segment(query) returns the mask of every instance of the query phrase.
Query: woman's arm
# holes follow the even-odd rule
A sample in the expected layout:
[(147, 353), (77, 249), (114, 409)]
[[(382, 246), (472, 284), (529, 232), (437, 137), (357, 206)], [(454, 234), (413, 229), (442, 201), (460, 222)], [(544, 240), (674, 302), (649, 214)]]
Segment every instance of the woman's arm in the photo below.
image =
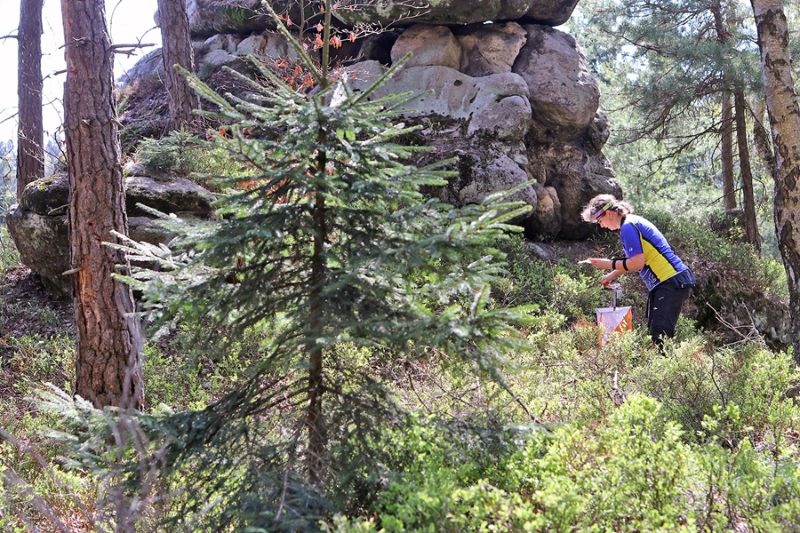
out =
[(604, 276), (601, 280), (602, 285), (606, 286), (618, 276), (629, 271), (638, 270), (642, 269), (645, 265), (644, 253), (640, 253), (629, 258), (624, 262), (628, 270), (623, 269), (623, 260), (616, 260), (600, 258), (590, 258), (589, 260), (594, 267), (604, 269), (609, 269), (616, 267), (612, 272)]

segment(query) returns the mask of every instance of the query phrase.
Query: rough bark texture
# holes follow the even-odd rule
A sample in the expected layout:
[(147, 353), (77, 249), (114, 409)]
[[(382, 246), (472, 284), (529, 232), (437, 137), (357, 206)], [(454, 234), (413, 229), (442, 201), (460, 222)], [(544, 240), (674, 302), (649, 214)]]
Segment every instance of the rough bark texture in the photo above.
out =
[(737, 206), (733, 165), (733, 121), (732, 104), (729, 92), (723, 93), (722, 112), (721, 141), (721, 158), (722, 174), (723, 196), (724, 207), (726, 211), (733, 211)]
[(753, 111), (753, 136), (755, 145), (760, 158), (767, 169), (774, 181), (776, 175), (775, 164), (775, 157), (773, 153), (769, 135), (763, 123), (766, 110), (766, 103), (759, 103)]
[[(731, 96), (729, 91), (723, 91), (722, 96), (721, 152), (721, 157), (724, 209), (729, 212), (737, 208), (736, 200), (733, 165), (733, 153), (732, 126), (733, 122)], [(718, 41), (723, 44), (728, 41), (729, 35), (723, 18), (720, 0), (714, 0), (710, 8), (714, 16)]]
[(173, 66), (177, 64), (191, 73), (194, 69), (194, 63), (186, 4), (186, 0), (158, 0), (159, 17), (163, 44), (162, 50), (165, 69), (170, 116), (173, 129), (179, 129), (183, 125), (189, 126), (196, 121), (197, 117), (192, 111), (200, 106), (199, 96), (192, 90), (187, 81)]
[(770, 118), (775, 156), (775, 191), (774, 214), (778, 243), (784, 262), (790, 296), (791, 328), (794, 360), (800, 364), (800, 259), (800, 108), (794, 88), (794, 83), (788, 46), (789, 42), (788, 28), (782, 0), (751, 0), (757, 28), (767, 106)]
[(21, 199), (24, 188), (30, 183), (44, 176), (42, 96), (41, 55), (42, 11), (43, 0), (20, 0), (20, 19), (18, 37), (18, 82), (19, 116), (17, 175), (17, 200)]
[(745, 113), (747, 113), (744, 92), (739, 90), (734, 93), (735, 117), (740, 168), (742, 183), (744, 219), (746, 236), (748, 241), (753, 247), (756, 252), (760, 253), (760, 238), (755, 210), (755, 202), (753, 188), (753, 180), (750, 162), (749, 146), (747, 136)]
[(66, 49), (67, 74), (64, 99), (70, 202), (69, 226), (71, 268), (78, 271), (72, 274), (75, 322), (78, 335), (76, 363), (76, 394), (90, 400), (97, 406), (136, 407), (142, 395), (139, 353), (139, 336), (136, 322), (129, 314), (134, 311), (132, 289), (112, 278), (116, 264), (127, 264), (124, 254), (108, 247), (104, 242), (115, 241), (111, 230), (127, 234), (124, 185), (118, 132), (113, 96), (114, 83), (112, 65), (113, 57), (106, 25), (104, 0), (62, 0), (62, 10)]

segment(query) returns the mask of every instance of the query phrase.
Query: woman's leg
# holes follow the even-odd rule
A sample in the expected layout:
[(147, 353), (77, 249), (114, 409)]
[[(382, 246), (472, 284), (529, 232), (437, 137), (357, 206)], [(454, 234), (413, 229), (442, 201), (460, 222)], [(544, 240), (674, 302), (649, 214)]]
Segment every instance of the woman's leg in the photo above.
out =
[(658, 285), (651, 291), (648, 301), (648, 326), (652, 340), (657, 346), (661, 347), (663, 337), (673, 338), (683, 303), (688, 297), (691, 291), (690, 287), (679, 288), (672, 280), (666, 280)]

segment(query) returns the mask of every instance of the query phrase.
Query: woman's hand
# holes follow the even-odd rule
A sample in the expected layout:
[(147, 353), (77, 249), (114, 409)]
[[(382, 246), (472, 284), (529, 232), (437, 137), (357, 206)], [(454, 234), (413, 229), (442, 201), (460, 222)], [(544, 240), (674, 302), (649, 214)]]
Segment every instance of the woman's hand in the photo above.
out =
[(595, 267), (601, 269), (610, 269), (612, 266), (612, 260), (603, 258), (588, 258), (587, 260)]
[(616, 270), (615, 270), (607, 274), (601, 278), (601, 284), (605, 287), (609, 285), (612, 281), (622, 273), (622, 271)]

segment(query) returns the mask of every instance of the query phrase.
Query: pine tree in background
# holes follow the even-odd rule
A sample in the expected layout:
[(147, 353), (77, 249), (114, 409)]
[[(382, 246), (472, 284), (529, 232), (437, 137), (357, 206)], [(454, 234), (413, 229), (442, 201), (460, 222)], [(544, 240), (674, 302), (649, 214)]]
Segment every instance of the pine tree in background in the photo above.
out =
[[(667, 0), (622, 0), (610, 3), (590, 0), (581, 4), (584, 11), (591, 16), (590, 28), (601, 35), (600, 39), (587, 38), (581, 39), (602, 52), (594, 55), (606, 58), (606, 64), (594, 62), (600, 78), (607, 80), (612, 89), (605, 93), (620, 92), (610, 96), (604, 105), (614, 107), (616, 102), (631, 111), (627, 121), (620, 112), (611, 118), (618, 135), (613, 144), (635, 143), (645, 138), (658, 145), (657, 153), (649, 157), (650, 165), (643, 166), (640, 150), (631, 150), (631, 173), (647, 173), (644, 196), (663, 194), (663, 188), (651, 186), (658, 173), (677, 174), (681, 181), (688, 175), (697, 174), (694, 169), (706, 167), (709, 181), (720, 178), (725, 210), (736, 207), (733, 160), (736, 143), (743, 214), (743, 226), (748, 240), (756, 250), (760, 249), (757, 210), (746, 127), (753, 107), (763, 98), (753, 42), (753, 30), (743, 4), (723, 0), (674, 2)], [(691, 195), (684, 195), (688, 209), (696, 199)], [(621, 161), (614, 161), (621, 173), (627, 173)], [(718, 151), (720, 160), (718, 167), (713, 160)], [(761, 172), (770, 181), (767, 168)]]
[[(373, 493), (386, 472), (381, 471), (382, 428), (403, 419), (403, 410), (393, 403), (388, 385), (373, 370), (375, 360), (436, 357), (455, 367), (501, 379), (496, 366), (510, 350), (520, 349), (523, 341), (515, 326), (525, 323), (523, 310), (492, 307), (489, 284), (498, 279), (500, 253), (491, 246), (512, 227), (506, 223), (530, 207), (503, 202), (507, 194), (490, 196), (482, 204), (459, 209), (420, 196), (421, 185), (442, 185), (451, 173), (439, 169), (452, 161), (421, 169), (403, 163), (424, 148), (399, 145), (394, 140), (412, 130), (394, 122), (397, 107), (412, 98), (408, 95), (370, 101), (371, 93), (402, 64), (398, 63), (362, 95), (349, 91), (346, 75), (336, 76), (328, 70), (331, 4), (326, 1), (321, 67), (295, 42), (313, 90), (295, 90), (253, 58), (263, 84), (238, 74), (252, 89), (252, 98), (221, 97), (186, 72), (193, 85), (219, 112), (208, 115), (229, 125), (214, 134), (214, 146), (224, 147), (238, 176), (218, 177), (216, 184), (232, 193), (218, 200), (220, 221), (190, 223), (167, 217), (165, 224), (179, 235), (171, 249), (133, 242), (128, 251), (134, 261), (157, 262), (159, 270), (140, 270), (130, 282), (142, 291), (157, 328), (175, 324), (204, 324), (207, 335), (196, 340), (210, 349), (220, 349), (215, 339), (222, 331), (230, 342), (240, 339), (250, 327), (266, 324), (281, 325), (252, 380), (204, 410), (148, 420), (145, 426), (163, 428), (171, 437), (162, 473), (183, 496), (178, 517), (196, 516), (212, 501), (220, 504), (202, 518), (213, 529), (250, 527), (273, 531), (316, 530), (318, 519), (331, 510), (345, 510), (356, 494)], [(369, 363), (358, 362), (352, 351), (369, 354)]]

